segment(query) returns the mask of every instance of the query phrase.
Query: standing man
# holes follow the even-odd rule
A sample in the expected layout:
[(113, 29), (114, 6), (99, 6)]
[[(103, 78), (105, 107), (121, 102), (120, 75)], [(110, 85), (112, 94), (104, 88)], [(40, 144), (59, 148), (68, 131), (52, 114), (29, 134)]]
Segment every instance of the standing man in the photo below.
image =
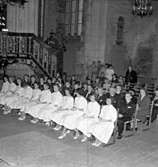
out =
[(132, 66), (129, 66), (125, 76), (125, 83), (128, 84), (136, 84), (137, 82), (137, 75), (136, 71), (132, 69)]

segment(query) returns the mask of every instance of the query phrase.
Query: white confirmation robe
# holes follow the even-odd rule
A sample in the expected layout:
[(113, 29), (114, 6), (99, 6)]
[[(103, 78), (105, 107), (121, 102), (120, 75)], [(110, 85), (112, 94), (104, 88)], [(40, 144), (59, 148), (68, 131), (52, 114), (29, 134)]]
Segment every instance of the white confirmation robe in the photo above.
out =
[(93, 124), (92, 123), (89, 131), (89, 132), (94, 135), (97, 139), (103, 143), (107, 144), (113, 132), (114, 128), (114, 123), (117, 119), (117, 110), (112, 106), (114, 105), (106, 105), (104, 106), (103, 106), (101, 110), (100, 119), (98, 119), (98, 121)]
[(12, 109), (16, 109), (17, 108), (17, 104), (22, 96), (23, 94), (23, 90), (25, 89), (20, 86), (17, 86), (16, 90), (14, 94), (10, 95), (11, 96), (7, 98), (6, 101), (6, 105), (8, 106)]
[(17, 88), (16, 84), (14, 82), (10, 83), (9, 83), (8, 87), (9, 85), (8, 90), (8, 91), (0, 97), (0, 104), (1, 104), (5, 105), (7, 101), (7, 98), (12, 96), (15, 92)]
[(32, 117), (37, 118), (38, 118), (38, 114), (41, 108), (48, 105), (51, 101), (51, 93), (49, 89), (48, 90), (44, 90), (42, 91), (38, 102), (37, 100), (34, 105), (33, 104), (30, 108), (29, 107), (27, 111), (24, 111), (27, 113), (31, 115)]
[(73, 109), (68, 111), (68, 115), (67, 113), (63, 118), (63, 120), (61, 120), (63, 126), (67, 128), (68, 129), (72, 130), (76, 129), (77, 125), (77, 121), (79, 117), (80, 117), (86, 112), (87, 108), (87, 100), (82, 96), (78, 96), (80, 97), (76, 97), (75, 100), (74, 107)]
[(77, 129), (81, 131), (84, 135), (89, 136), (89, 130), (91, 126), (91, 124), (92, 124), (96, 122), (97, 119), (98, 121), (98, 117), (100, 113), (100, 107), (99, 103), (95, 101), (96, 102), (89, 102), (88, 105), (87, 110), (85, 114), (79, 118), (77, 125)]
[(65, 114), (69, 113), (67, 112), (73, 108), (74, 100), (72, 96), (64, 96), (63, 99), (62, 105), (57, 111), (52, 113), (51, 116), (51, 120), (52, 120), (56, 123), (60, 125), (62, 124), (62, 118)]
[(33, 89), (29, 86), (28, 86), (24, 88), (23, 89), (22, 93), (17, 100), (14, 105), (14, 108), (19, 109), (23, 108), (24, 105), (29, 102), (32, 97)]
[(32, 93), (32, 97), (28, 102), (24, 103), (21, 107), (21, 111), (25, 113), (27, 113), (32, 106), (36, 105), (39, 101), (41, 93), (41, 91), (38, 87), (37, 89), (33, 89)]
[(0, 92), (0, 96), (2, 96), (6, 94), (8, 92), (9, 88), (9, 82), (7, 80), (5, 83), (4, 81)]
[(49, 104), (45, 106), (42, 107), (39, 112), (37, 117), (42, 120), (46, 122), (48, 122), (52, 120), (51, 117), (52, 113), (56, 111), (57, 109), (61, 107), (63, 99), (63, 95), (58, 91), (59, 92), (53, 92), (51, 96), (51, 100)]

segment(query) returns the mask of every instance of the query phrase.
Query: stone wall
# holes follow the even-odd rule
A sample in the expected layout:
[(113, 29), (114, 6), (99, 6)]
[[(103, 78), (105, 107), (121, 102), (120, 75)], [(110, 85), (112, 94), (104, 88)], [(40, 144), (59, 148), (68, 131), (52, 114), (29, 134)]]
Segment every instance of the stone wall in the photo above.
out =
[(44, 10), (44, 39), (46, 39), (49, 35), (50, 31), (53, 29), (55, 32), (56, 28), (56, 22), (57, 24), (56, 19), (57, 19), (56, 0), (44, 0), (45, 4), (44, 7), (45, 5)]
[(16, 63), (14, 64), (8, 65), (6, 70), (6, 74), (9, 76), (15, 76), (17, 77), (24, 78), (22, 77), (26, 74), (30, 76), (33, 75), (35, 75), (35, 73), (30, 67), (30, 66), (24, 63)]
[[(76, 73), (87, 73), (87, 66), (93, 62), (99, 60), (102, 62), (111, 63), (114, 65), (115, 71), (119, 74), (124, 74), (126, 70), (129, 63), (132, 63), (140, 75), (153, 76), (157, 76), (158, 72), (157, 63), (158, 65), (158, 34), (158, 2), (153, 1), (154, 14), (150, 17), (147, 16), (142, 18), (138, 16), (133, 16), (131, 13), (132, 6), (131, 1), (127, 0), (86, 0), (87, 5), (85, 18), (84, 41), (69, 41), (67, 44), (67, 51), (64, 56), (64, 71), (71, 74)], [(56, 27), (55, 20), (56, 16), (55, 11), (55, 0), (53, 0), (47, 4), (47, 8), (45, 18), (45, 37), (49, 33), (50, 29)], [(120, 46), (116, 44), (117, 32), (117, 24), (119, 16), (122, 16), (124, 19), (123, 42)]]
[[(109, 1), (111, 0), (109, 0), (108, 15), (108, 19), (107, 23), (108, 25), (106, 31), (108, 43), (107, 43), (105, 51), (105, 56), (112, 64), (116, 65), (116, 70), (120, 72), (121, 74), (131, 61), (134, 66), (135, 66), (140, 75), (156, 76), (158, 74), (158, 70), (156, 70), (155, 66), (155, 62), (158, 62), (157, 53), (157, 46), (158, 48), (157, 41), (158, 43), (157, 34), (158, 30), (157, 26), (158, 22), (157, 17), (158, 19), (158, 2), (153, 2), (154, 12), (152, 16), (150, 17), (146, 16), (148, 17), (141, 18), (138, 16), (133, 16), (130, 11), (131, 11), (131, 5), (130, 1), (124, 0), (119, 1), (115, 0)], [(122, 46), (117, 46), (115, 42), (116, 36), (117, 20), (119, 16), (123, 16), (125, 20), (124, 38), (124, 42)], [(117, 50), (121, 49), (122, 47), (123, 52)], [(120, 60), (122, 61), (117, 61)]]
[(81, 74), (83, 73), (84, 59), (84, 43), (79, 39), (73, 39), (69, 41), (68, 41), (66, 45), (67, 50), (64, 54), (64, 72), (65, 72), (71, 75), (74, 74), (82, 75)]
[(105, 57), (104, 55), (105, 51), (106, 39), (106, 33), (105, 35), (107, 23), (106, 25), (106, 20), (107, 4), (106, 6), (107, 0), (86, 0), (87, 5), (86, 3), (85, 19), (84, 17), (85, 22), (84, 26), (84, 30), (83, 34), (84, 34), (83, 38), (74, 42), (74, 40), (68, 42), (67, 47), (67, 51), (64, 56), (64, 71), (70, 73), (68, 74), (76, 73), (79, 75), (87, 74), (88, 66), (94, 61), (101, 60), (99, 61), (103, 62), (105, 61)]
[(89, 0), (89, 6), (87, 10), (87, 13), (86, 17), (87, 17), (86, 21), (85, 40), (85, 59), (86, 63), (90, 64), (91, 63), (94, 61), (101, 60), (99, 61), (104, 62), (105, 60), (105, 47), (108, 41), (106, 39), (107, 20), (107, 18), (108, 0)]

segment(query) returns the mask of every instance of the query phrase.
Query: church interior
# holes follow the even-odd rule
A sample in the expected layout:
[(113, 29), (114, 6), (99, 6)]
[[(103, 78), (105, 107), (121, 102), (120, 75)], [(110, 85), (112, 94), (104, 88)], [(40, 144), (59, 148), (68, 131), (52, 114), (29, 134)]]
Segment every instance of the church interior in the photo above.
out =
[(0, 0), (0, 167), (114, 167), (156, 167), (158, 163), (157, 155), (158, 151), (158, 65), (158, 0)]

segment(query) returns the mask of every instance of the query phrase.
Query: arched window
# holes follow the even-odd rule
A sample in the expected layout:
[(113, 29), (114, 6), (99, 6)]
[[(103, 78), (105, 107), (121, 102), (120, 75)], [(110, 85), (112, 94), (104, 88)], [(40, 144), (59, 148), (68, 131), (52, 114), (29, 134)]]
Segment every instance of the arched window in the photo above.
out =
[(83, 17), (83, 1), (85, 0), (66, 0), (66, 4), (65, 19), (65, 33), (67, 34), (71, 34), (72, 36), (75, 35), (79, 35), (79, 37), (82, 33)]
[(119, 16), (117, 24), (117, 33), (116, 44), (119, 45), (123, 44), (123, 40), (124, 30), (124, 26), (125, 22), (124, 17), (120, 16)]

